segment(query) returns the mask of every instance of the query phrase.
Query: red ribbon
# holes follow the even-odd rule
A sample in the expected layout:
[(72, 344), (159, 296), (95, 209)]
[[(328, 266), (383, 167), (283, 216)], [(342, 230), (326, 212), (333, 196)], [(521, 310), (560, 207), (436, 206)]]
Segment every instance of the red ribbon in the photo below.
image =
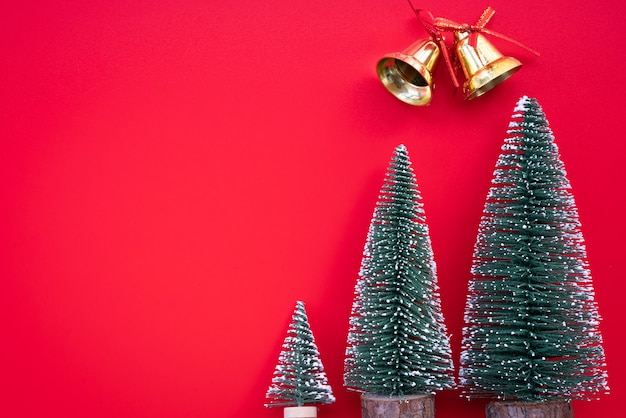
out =
[(443, 32), (469, 32), (470, 36), (468, 42), (472, 47), (476, 47), (477, 37), (478, 33), (485, 33), (501, 39), (513, 44), (539, 57), (538, 52), (515, 40), (504, 35), (486, 28), (485, 27), (496, 12), (493, 8), (487, 7), (474, 25), (470, 25), (465, 23), (458, 23), (446, 18), (434, 17), (431, 12), (421, 9), (416, 9), (413, 5), (411, 0), (408, 0), (409, 4), (428, 33), (431, 37), (439, 46), (442, 52), (443, 57), (453, 82), (456, 91), (459, 86), (445, 40), (443, 36)]
[[(431, 12), (421, 9), (414, 9), (411, 0), (408, 0), (411, 6), (424, 27), (435, 43), (436, 42), (439, 46), (440, 50), (442, 54), (452, 80), (455, 90), (459, 88), (459, 83), (456, 76), (449, 53), (447, 45), (445, 43), (445, 39), (439, 27), (435, 23), (436, 19)], [(424, 17), (420, 14), (426, 15)]]
[(540, 56), (538, 52), (515, 40), (509, 37), (486, 28), (485, 27), (495, 13), (494, 9), (488, 6), (474, 25), (470, 25), (465, 23), (458, 23), (446, 18), (435, 18), (433, 24), (439, 31), (464, 32), (470, 32), (469, 44), (473, 47), (476, 47), (477, 33), (485, 33), (501, 39), (513, 44), (537, 56)]

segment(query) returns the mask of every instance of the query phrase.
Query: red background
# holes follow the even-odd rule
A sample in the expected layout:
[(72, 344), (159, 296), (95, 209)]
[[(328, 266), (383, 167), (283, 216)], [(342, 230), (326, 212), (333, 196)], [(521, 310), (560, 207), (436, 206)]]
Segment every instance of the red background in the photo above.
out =
[[(620, 353), (624, 306), (624, 124), (625, 46), (621, 30), (625, 2), (549, 1), (423, 1), (415, 4), (455, 20), (473, 22), (489, 4), (498, 12), (488, 26), (541, 51), (541, 58), (491, 37), (495, 46), (526, 64), (519, 73), (483, 97), (467, 103), (453, 93), (445, 66), (438, 66), (434, 100), (428, 108), (407, 106), (386, 92), (374, 73), (375, 62), (385, 53), (403, 49), (425, 34), (406, 2), (361, 0), (325, 1), (129, 1), (47, 2), (26, 0), (3, 6), (0, 30), (1, 129), (0, 290), (0, 414), (4, 417), (282, 417), (282, 410), (263, 408), (264, 397), (296, 299), (304, 300), (337, 403), (320, 408), (320, 417), (359, 417), (358, 395), (342, 388), (342, 363), (354, 286), (369, 221), (389, 158), (398, 143), (408, 147), (426, 209), (439, 274), (442, 302), (457, 365), (466, 289), (474, 239), (492, 173), (514, 105), (522, 94), (537, 98), (544, 108), (556, 137), (578, 205), (601, 313), (611, 394), (593, 402), (575, 402), (576, 418), (610, 417), (625, 397), (625, 358)], [(438, 418), (484, 417), (484, 402), (462, 400), (454, 390), (437, 395)]]

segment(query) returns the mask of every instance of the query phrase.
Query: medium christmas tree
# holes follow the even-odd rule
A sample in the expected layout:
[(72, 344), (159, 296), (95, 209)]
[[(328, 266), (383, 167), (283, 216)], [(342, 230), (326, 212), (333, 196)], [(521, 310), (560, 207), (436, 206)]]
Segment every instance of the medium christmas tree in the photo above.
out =
[(422, 203), (406, 147), (402, 144), (395, 149), (374, 212), (367, 238), (349, 324), (348, 346), (346, 351), (344, 381), (346, 387), (359, 392), (392, 396), (432, 392), (455, 387), (449, 339), (441, 310), (435, 265), (428, 228)]
[(460, 372), (460, 385), (466, 398), (485, 397), (533, 402), (596, 398), (608, 390), (605, 359), (599, 327), (600, 319), (594, 294), (580, 222), (568, 179), (551, 131), (542, 109), (535, 99), (522, 97), (516, 106), (488, 194), (475, 245), (466, 309)]
[(301, 407), (305, 405), (329, 404), (335, 401), (331, 388), (328, 382), (310, 326), (303, 301), (298, 301), (296, 305), (288, 331), (273, 375), (272, 382), (266, 394), (267, 402), (266, 406), (271, 407), (280, 406), (285, 407), (294, 406)]

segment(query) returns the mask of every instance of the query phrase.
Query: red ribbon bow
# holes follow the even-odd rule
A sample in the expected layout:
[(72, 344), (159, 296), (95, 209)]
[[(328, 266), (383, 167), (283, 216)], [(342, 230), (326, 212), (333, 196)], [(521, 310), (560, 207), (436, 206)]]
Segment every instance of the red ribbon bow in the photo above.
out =
[(499, 38), (515, 45), (539, 57), (538, 52), (515, 40), (485, 27), (496, 12), (493, 8), (487, 7), (474, 25), (470, 25), (466, 23), (458, 23), (446, 18), (434, 17), (431, 12), (421, 9), (416, 9), (410, 0), (408, 1), (411, 7), (424, 27), (431, 37), (440, 47), (444, 59), (456, 90), (459, 86), (447, 47), (442, 32), (469, 32), (470, 36), (468, 42), (472, 47), (476, 47), (477, 37), (477, 33), (485, 33)]
[(476, 42), (477, 34), (482, 32), (504, 40), (526, 50), (534, 55), (539, 56), (538, 52), (530, 48), (518, 41), (499, 33), (486, 28), (486, 25), (491, 19), (495, 13), (494, 9), (488, 6), (474, 25), (470, 25), (465, 23), (460, 24), (446, 18), (435, 18), (433, 24), (439, 31), (466, 32), (470, 32), (469, 44), (474, 47), (476, 46)]

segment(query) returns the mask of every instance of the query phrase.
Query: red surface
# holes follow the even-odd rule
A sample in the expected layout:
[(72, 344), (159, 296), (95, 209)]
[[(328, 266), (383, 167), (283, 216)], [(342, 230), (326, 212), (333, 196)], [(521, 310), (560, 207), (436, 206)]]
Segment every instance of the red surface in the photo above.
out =
[[(526, 64), (519, 73), (485, 96), (469, 103), (455, 96), (443, 65), (436, 72), (437, 89), (431, 107), (406, 106), (384, 90), (373, 69), (382, 54), (402, 49), (425, 34), (405, 1), (148, 1), (37, 2), (25, 0), (3, 7), (0, 29), (0, 131), (2, 136), (0, 230), (0, 414), (4, 417), (282, 417), (282, 411), (262, 406), (295, 300), (303, 300), (338, 402), (321, 408), (320, 417), (359, 417), (358, 396), (342, 388), (342, 362), (353, 289), (371, 214), (392, 149), (401, 142), (408, 146), (424, 201), (439, 271), (443, 307), (458, 361), (463, 308), (473, 243), (492, 172), (514, 105), (522, 94), (539, 99), (555, 133), (579, 209), (601, 313), (612, 394), (595, 402), (575, 402), (576, 418), (611, 417), (625, 399), (625, 362), (621, 342), (624, 306), (624, 120), (625, 50), (620, 20), (626, 10), (623, 2), (554, 1), (525, 3), (496, 0), (491, 2), (425, 1), (418, 6), (458, 21), (474, 21), (488, 4), (497, 11), (489, 26), (541, 51), (540, 59), (492, 37), (495, 46)], [(437, 396), (438, 418), (484, 417), (484, 402), (463, 400), (452, 390)]]

